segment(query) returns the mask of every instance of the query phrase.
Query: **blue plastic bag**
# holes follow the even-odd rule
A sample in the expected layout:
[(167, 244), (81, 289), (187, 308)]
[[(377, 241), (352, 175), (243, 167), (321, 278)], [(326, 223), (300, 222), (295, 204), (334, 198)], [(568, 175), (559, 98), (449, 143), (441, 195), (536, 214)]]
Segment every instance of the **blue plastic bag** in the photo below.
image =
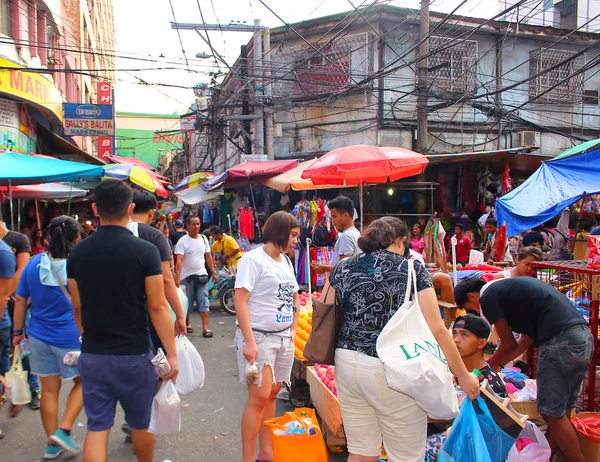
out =
[(472, 403), (468, 398), (462, 404), (459, 415), (455, 420), (448, 438), (440, 450), (437, 462), (504, 462), (516, 440), (500, 429), (493, 419), (488, 408), (483, 399), (479, 397)]

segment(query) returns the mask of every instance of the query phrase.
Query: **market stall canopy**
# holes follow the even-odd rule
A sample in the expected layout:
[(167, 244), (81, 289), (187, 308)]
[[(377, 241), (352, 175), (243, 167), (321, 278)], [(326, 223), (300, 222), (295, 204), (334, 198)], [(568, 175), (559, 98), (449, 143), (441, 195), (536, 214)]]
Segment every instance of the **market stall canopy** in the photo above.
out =
[(175, 193), (175, 196), (186, 204), (189, 205), (195, 205), (207, 202), (216, 199), (223, 194), (223, 190), (206, 191), (200, 186), (196, 186), (198, 187), (191, 188)]
[(292, 169), (273, 177), (263, 179), (261, 182), (265, 186), (283, 193), (287, 192), (291, 189), (295, 191), (327, 189), (339, 188), (339, 185), (315, 185), (311, 180), (302, 178), (302, 173), (314, 163), (316, 159), (302, 162)]
[(211, 172), (196, 172), (184, 178), (175, 186), (174, 191), (181, 191), (190, 188), (195, 187), (202, 184), (210, 178), (215, 177), (215, 174)]
[(362, 145), (355, 145), (333, 150), (319, 158), (308, 168), (301, 175), (303, 179), (311, 179), (314, 184), (351, 185), (357, 186), (366, 183), (383, 183), (421, 174), (428, 164), (428, 160), (424, 155), (405, 149), (397, 147), (382, 147)]
[(104, 178), (116, 179), (128, 181), (144, 189), (161, 197), (167, 197), (167, 191), (161, 182), (154, 173), (144, 168), (131, 164), (109, 164), (104, 167)]
[(204, 190), (213, 190), (222, 186), (226, 188), (247, 185), (249, 180), (255, 180), (260, 181), (267, 177), (276, 175), (292, 169), (298, 165), (298, 160), (277, 160), (275, 161), (259, 161), (245, 162), (237, 166), (231, 168), (227, 171), (206, 181), (202, 186)]
[(113, 163), (118, 164), (129, 164), (138, 166), (143, 168), (151, 172), (156, 176), (162, 181), (167, 181), (169, 180), (165, 177), (156, 173), (156, 169), (140, 159), (132, 157), (129, 157), (114, 155), (110, 156), (106, 156), (108, 160), (109, 160)]
[(507, 236), (513, 236), (533, 228), (560, 214), (563, 210), (581, 199), (587, 194), (600, 193), (600, 139), (583, 143), (562, 153), (551, 160), (543, 163), (524, 183), (498, 200), (496, 204), (496, 217), (499, 223), (506, 222), (507, 230)]
[(79, 182), (80, 181), (93, 181), (99, 179), (103, 173), (103, 167), (99, 166), (30, 155), (10, 153), (4, 153), (0, 155), (0, 185), (25, 185), (65, 181)]
[(483, 163), (492, 165), (501, 169), (507, 162), (511, 170), (530, 172), (537, 170), (543, 162), (553, 158), (542, 154), (534, 154), (532, 151), (538, 148), (524, 147), (513, 148), (500, 150), (458, 153), (426, 155), (431, 165), (457, 163), (476, 162), (479, 166)]
[[(54, 200), (61, 201), (84, 197), (87, 195), (88, 191), (67, 185), (56, 183), (46, 183), (48, 184), (12, 186), (12, 195), (13, 199), (23, 199), (45, 201), (49, 201)], [(8, 187), (0, 188), (0, 191), (8, 195)]]

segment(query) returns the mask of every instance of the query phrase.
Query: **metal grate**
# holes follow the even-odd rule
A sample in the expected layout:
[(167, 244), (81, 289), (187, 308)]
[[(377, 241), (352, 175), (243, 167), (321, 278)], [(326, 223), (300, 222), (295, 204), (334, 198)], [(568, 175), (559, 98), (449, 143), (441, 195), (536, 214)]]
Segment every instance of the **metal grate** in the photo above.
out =
[(459, 40), (451, 38), (433, 36), (430, 38), (429, 75), (429, 79), (433, 89), (439, 92), (444, 92), (463, 95), (464, 94), (473, 94), (476, 90), (476, 79), (478, 48), (478, 42), (470, 40)]
[(583, 84), (584, 76), (583, 72), (576, 74), (585, 64), (585, 55), (579, 56), (563, 64), (565, 60), (573, 57), (576, 53), (570, 51), (540, 48), (530, 52), (530, 76), (543, 73), (529, 82), (529, 89), (530, 97), (539, 97), (537, 101), (549, 103), (574, 102), (583, 100)]
[[(550, 261), (534, 263), (534, 268), (537, 278), (553, 286), (567, 297), (579, 313), (589, 322), (591, 331), (598, 338), (598, 314), (600, 303), (600, 271), (587, 268), (587, 261), (570, 261)], [(596, 401), (596, 364), (597, 348), (593, 355), (588, 374), (584, 382), (577, 404), (577, 409), (591, 411), (600, 409), (600, 402)], [(531, 358), (528, 362), (530, 368), (529, 373), (531, 377), (535, 377), (537, 373), (537, 351), (531, 351)], [(588, 390), (593, 390), (589, 394)]]
[(357, 83), (371, 74), (373, 69), (373, 45), (370, 41), (368, 33), (361, 33), (339, 38), (332, 42), (322, 46), (316, 45), (318, 52), (313, 48), (308, 46), (285, 48), (272, 56), (272, 74), (275, 81), (273, 92), (274, 96), (290, 98), (302, 98), (332, 93), (343, 90)]

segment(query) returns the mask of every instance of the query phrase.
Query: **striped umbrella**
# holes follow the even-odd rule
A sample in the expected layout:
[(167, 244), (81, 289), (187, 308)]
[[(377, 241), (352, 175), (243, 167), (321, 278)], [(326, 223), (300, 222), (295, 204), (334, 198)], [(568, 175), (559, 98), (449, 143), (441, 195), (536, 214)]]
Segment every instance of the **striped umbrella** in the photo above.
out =
[(207, 179), (215, 176), (215, 174), (210, 172), (196, 172), (186, 177), (180, 181), (174, 189), (178, 192), (197, 186), (205, 182)]
[(154, 173), (136, 165), (128, 164), (109, 164), (104, 167), (105, 170), (103, 178), (105, 179), (109, 178), (127, 181), (161, 197), (167, 197), (167, 190)]

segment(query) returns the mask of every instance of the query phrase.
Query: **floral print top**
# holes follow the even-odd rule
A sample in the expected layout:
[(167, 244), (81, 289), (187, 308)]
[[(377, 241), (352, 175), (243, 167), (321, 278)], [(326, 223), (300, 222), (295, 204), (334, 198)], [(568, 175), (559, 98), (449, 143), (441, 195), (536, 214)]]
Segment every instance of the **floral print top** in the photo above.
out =
[[(378, 250), (371, 253), (358, 255), (341, 261), (335, 268), (329, 278), (331, 286), (336, 290), (336, 303), (344, 310), (344, 321), (338, 337), (337, 347), (359, 352), (377, 358), (376, 346), (377, 338), (388, 321), (404, 302), (408, 279), (408, 260), (401, 255), (385, 250)], [(414, 261), (417, 278), (417, 292), (433, 287), (429, 273), (420, 262)]]

